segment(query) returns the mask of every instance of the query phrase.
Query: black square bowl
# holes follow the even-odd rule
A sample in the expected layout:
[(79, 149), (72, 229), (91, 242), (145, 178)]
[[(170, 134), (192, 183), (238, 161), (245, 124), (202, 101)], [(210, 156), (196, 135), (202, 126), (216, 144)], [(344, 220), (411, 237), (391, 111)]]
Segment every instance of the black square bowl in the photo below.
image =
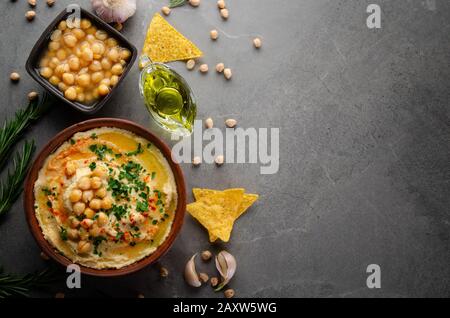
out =
[(121, 47), (129, 49), (131, 53), (131, 56), (116, 86), (112, 87), (110, 93), (94, 103), (93, 105), (86, 105), (66, 99), (61, 91), (60, 91), (43, 77), (39, 73), (39, 63), (43, 54), (47, 49), (52, 32), (56, 29), (59, 22), (66, 19), (73, 12), (69, 12), (65, 9), (53, 20), (40, 37), (34, 46), (30, 54), (26, 63), (26, 70), (35, 80), (57, 98), (76, 109), (87, 114), (92, 114), (96, 112), (104, 106), (118, 88), (123, 80), (130, 70), (134, 63), (137, 57), (137, 50), (134, 45), (129, 42), (122, 34), (93, 14), (81, 8), (81, 18), (88, 18), (94, 26), (107, 32), (109, 36), (117, 40)]

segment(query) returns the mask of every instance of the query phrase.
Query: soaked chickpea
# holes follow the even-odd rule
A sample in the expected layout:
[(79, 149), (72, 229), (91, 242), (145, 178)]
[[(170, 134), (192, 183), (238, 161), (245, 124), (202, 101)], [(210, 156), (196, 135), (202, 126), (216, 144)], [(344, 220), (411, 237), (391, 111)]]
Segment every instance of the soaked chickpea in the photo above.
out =
[(71, 71), (79, 71), (80, 69), (80, 61), (78, 57), (74, 56), (70, 58), (69, 57), (68, 64), (69, 66)]
[(47, 79), (48, 79), (52, 76), (53, 72), (51, 68), (49, 67), (43, 67), (40, 71), (41, 76), (42, 76)]
[(59, 42), (53, 41), (49, 43), (48, 48), (50, 51), (54, 51), (58, 50), (61, 46), (61, 44)]
[(119, 77), (116, 75), (112, 75), (110, 79), (110, 83), (112, 87), (113, 85), (113, 87), (116, 86), (119, 80)]
[(63, 40), (66, 46), (72, 48), (76, 46), (78, 40), (75, 35), (71, 33), (68, 33), (64, 35)]
[(92, 247), (91, 248), (91, 243), (87, 241), (81, 241), (78, 243), (77, 250), (79, 254), (86, 254), (90, 251)]
[(104, 78), (103, 72), (99, 71), (100, 72), (96, 72), (92, 74), (91, 78), (92, 82), (96, 84), (101, 82)]
[(112, 88), (117, 85), (119, 79), (132, 55), (129, 49), (121, 47), (116, 39), (110, 37), (106, 31), (98, 28), (88, 19), (81, 19), (79, 27), (70, 28), (67, 21), (61, 21), (51, 34), (47, 50), (39, 62), (39, 71), (42, 77), (46, 79), (60, 90), (68, 100), (73, 100), (86, 105), (91, 105), (97, 100), (109, 94)]
[(70, 240), (74, 241), (78, 239), (79, 239), (79, 231), (76, 229), (68, 229), (67, 231), (67, 235)]
[(51, 76), (49, 80), (49, 81), (52, 85), (56, 86), (60, 83), (60, 79), (56, 76)]
[(108, 94), (110, 91), (109, 87), (107, 85), (103, 84), (101, 84), (98, 88), (98, 93), (100, 96), (104, 96)]
[(115, 75), (121, 75), (123, 72), (123, 66), (120, 64), (115, 64), (111, 69), (112, 74)]
[(73, 85), (75, 82), (75, 76), (71, 73), (65, 73), (62, 75), (62, 79), (65, 84), (69, 85)]
[(112, 63), (108, 60), (110, 59), (104, 58), (101, 61), (101, 65), (104, 70), (110, 70), (112, 66)]
[(86, 87), (90, 85), (91, 78), (89, 74), (85, 73), (79, 75), (76, 80), (77, 84), (82, 87)]
[(101, 61), (94, 60), (90, 65), (89, 67), (88, 67), (90, 71), (95, 72), (101, 71), (102, 70), (102, 66), (100, 62)]
[(66, 89), (64, 93), (65, 98), (66, 98), (71, 101), (76, 100), (77, 95), (76, 91), (74, 87), (70, 87)]
[(90, 21), (87, 19), (83, 19), (80, 21), (80, 25), (81, 29), (89, 29), (92, 25), (91, 21)]
[(99, 40), (103, 41), (107, 39), (108, 38), (108, 34), (105, 31), (101, 30), (97, 30), (95, 34), (95, 37)]
[(79, 40), (83, 39), (86, 35), (84, 31), (80, 29), (75, 28), (75, 29), (72, 30), (73, 35)]

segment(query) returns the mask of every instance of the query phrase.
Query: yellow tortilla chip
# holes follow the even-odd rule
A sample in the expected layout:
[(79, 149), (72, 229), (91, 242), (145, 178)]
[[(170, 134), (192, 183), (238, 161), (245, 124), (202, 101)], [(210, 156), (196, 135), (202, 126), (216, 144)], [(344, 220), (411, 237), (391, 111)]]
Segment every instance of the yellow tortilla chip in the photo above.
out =
[(158, 62), (163, 63), (180, 60), (185, 60), (198, 58), (203, 55), (202, 51), (199, 49), (190, 41), (180, 33), (171, 25), (158, 13), (153, 16), (153, 18), (148, 29), (142, 52), (144, 54), (148, 55), (153, 62)]
[(243, 199), (244, 193), (244, 189), (231, 189), (215, 193), (212, 195), (203, 197), (202, 200), (187, 205), (187, 211), (205, 227), (210, 233), (219, 238), (224, 242), (228, 242), (230, 238), (231, 233), (237, 212), (237, 210)]
[[(244, 193), (243, 197), (241, 202), (236, 210), (234, 220), (238, 218), (247, 211), (247, 209), (253, 205), (253, 203), (257, 201), (259, 197), (257, 194), (248, 194)], [(214, 195), (221, 192), (216, 190), (194, 188), (193, 191), (194, 197), (197, 202), (203, 199)], [(211, 243), (215, 241), (219, 238), (210, 231), (209, 232), (209, 239)], [(230, 189), (225, 191), (233, 190), (245, 191), (245, 189)]]

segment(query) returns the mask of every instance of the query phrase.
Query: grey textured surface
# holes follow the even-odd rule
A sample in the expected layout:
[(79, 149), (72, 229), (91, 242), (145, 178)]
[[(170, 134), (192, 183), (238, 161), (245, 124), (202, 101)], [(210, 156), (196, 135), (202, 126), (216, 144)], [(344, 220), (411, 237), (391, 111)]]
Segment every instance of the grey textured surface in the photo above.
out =
[[(450, 114), (449, 110), (450, 54), (450, 5), (448, 1), (428, 0), (377, 1), (383, 9), (382, 29), (374, 31), (366, 27), (366, 6), (373, 1), (277, 0), (227, 0), (231, 16), (227, 23), (220, 20), (214, 1), (203, 1), (199, 8), (182, 7), (173, 11), (169, 20), (205, 51), (204, 61), (212, 66), (221, 61), (233, 68), (234, 80), (227, 82), (211, 70), (205, 77), (197, 72), (189, 73), (180, 62), (173, 64), (191, 84), (199, 100), (199, 118), (211, 116), (219, 123), (230, 117), (236, 118), (242, 127), (280, 127), (280, 172), (271, 176), (260, 176), (258, 165), (226, 165), (219, 169), (212, 165), (203, 165), (199, 170), (183, 165), (189, 191), (194, 186), (221, 188), (240, 186), (262, 195), (260, 201), (237, 222), (231, 242), (225, 246), (238, 260), (238, 272), (231, 285), (239, 296), (361, 297), (450, 296), (449, 216), (450, 196)], [(161, 261), (172, 273), (165, 281), (160, 279), (155, 266), (130, 276), (117, 279), (82, 278), (82, 290), (65, 291), (68, 296), (107, 295), (135, 297), (139, 292), (151, 297), (222, 297), (207, 287), (194, 290), (185, 285), (181, 273), (189, 255), (206, 248), (218, 251), (222, 246), (209, 247), (206, 232), (187, 215), (182, 232), (172, 249)], [(26, 0), (14, 2), (2, 1), (0, 7), (2, 13), (0, 77), (2, 120), (26, 103), (26, 92), (39, 86), (25, 73), (24, 64), (32, 46), (45, 27), (67, 3), (76, 2), (90, 9), (89, 1), (58, 1), (54, 8), (47, 8), (43, 0), (38, 2), (36, 20), (31, 23), (25, 21)], [(0, 260), (7, 271), (22, 273), (46, 267), (26, 224), (20, 200), (7, 215), (0, 220)], [(169, 142), (169, 136), (152, 123), (138, 94), (138, 70), (135, 66), (118, 93), (101, 112), (92, 117), (110, 116), (130, 119), (146, 126)], [(28, 131), (27, 137), (35, 139), (39, 149), (63, 128), (88, 118), (59, 103), (46, 117)], [(140, 49), (150, 17), (167, 1), (138, 1), (139, 12), (127, 23), (123, 33)], [(370, 291), (366, 286), (366, 267), (374, 262), (382, 268), (382, 289)], [(254, 35), (262, 36), (264, 47), (259, 51), (254, 50), (250, 42)], [(16, 69), (23, 77), (18, 85), (11, 84), (7, 76)], [(209, 31), (212, 27), (223, 31), (217, 43), (209, 41)], [(63, 290), (61, 283), (54, 286), (53, 291)], [(203, 268), (213, 274), (213, 265)]]

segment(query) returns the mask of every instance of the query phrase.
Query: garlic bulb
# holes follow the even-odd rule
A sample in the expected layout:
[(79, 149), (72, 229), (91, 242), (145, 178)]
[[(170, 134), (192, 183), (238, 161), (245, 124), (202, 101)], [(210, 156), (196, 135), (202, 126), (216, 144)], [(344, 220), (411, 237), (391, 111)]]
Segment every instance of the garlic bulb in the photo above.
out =
[(236, 270), (237, 265), (236, 260), (233, 255), (225, 251), (221, 251), (216, 257), (215, 261), (217, 270), (218, 270), (222, 278), (222, 282), (220, 284), (215, 290), (216, 291), (220, 291), (224, 286), (228, 284), (228, 283), (234, 275)]
[(109, 23), (115, 22), (119, 23), (123, 23), (129, 18), (135, 14), (136, 10), (136, 0), (91, 0), (92, 5), (95, 11), (100, 18), (106, 22)]
[(184, 276), (186, 281), (190, 286), (195, 287), (200, 287), (202, 283), (201, 282), (195, 266), (195, 258), (198, 254), (194, 254), (188, 262), (185, 267), (185, 269)]

